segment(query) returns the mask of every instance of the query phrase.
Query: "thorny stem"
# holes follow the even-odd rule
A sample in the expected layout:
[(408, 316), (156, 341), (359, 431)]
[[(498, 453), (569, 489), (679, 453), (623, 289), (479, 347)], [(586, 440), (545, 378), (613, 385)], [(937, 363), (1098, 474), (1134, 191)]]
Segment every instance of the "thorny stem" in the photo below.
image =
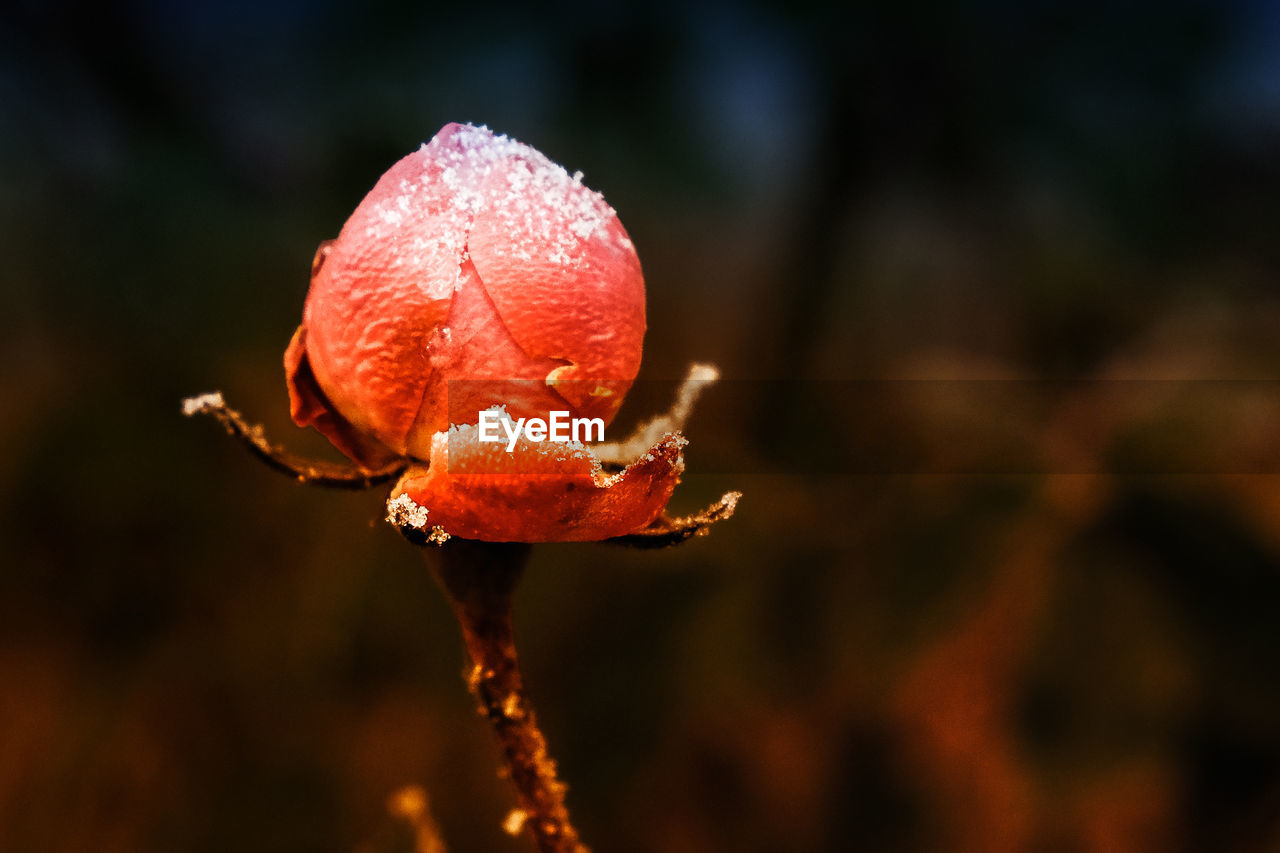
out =
[(555, 764), (548, 755), (546, 742), (525, 692), (515, 649), (512, 616), (512, 595), (531, 548), (525, 543), (490, 543), (453, 539), (436, 549), (427, 550), (434, 574), (447, 595), (462, 628), (463, 639), (472, 664), (466, 680), (479, 705), (479, 712), (488, 718), (500, 743), (505, 768), (516, 788), (523, 820), (508, 825), (516, 833), (522, 825), (543, 853), (589, 853), (571, 823), (565, 803), (566, 786), (557, 778)]

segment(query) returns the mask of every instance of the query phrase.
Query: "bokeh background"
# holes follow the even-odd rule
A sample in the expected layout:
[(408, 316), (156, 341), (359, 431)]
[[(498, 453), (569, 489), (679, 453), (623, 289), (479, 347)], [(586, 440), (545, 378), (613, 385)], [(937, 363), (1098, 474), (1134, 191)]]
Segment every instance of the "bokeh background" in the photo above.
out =
[[(386, 811), (387, 796), (407, 783), (425, 786), (452, 851), (525, 850), (498, 829), (513, 798), (495, 774), (496, 751), (459, 678), (464, 657), (449, 612), (414, 549), (381, 522), (383, 494), (307, 491), (258, 465), (210, 423), (180, 417), (181, 397), (214, 388), (298, 451), (333, 456), (325, 442), (289, 423), (280, 356), (299, 318), (311, 258), (385, 169), (450, 120), (488, 123), (577, 170), (620, 211), (646, 266), (650, 321), (643, 377), (678, 377), (690, 360), (716, 361), (728, 379), (690, 424), (689, 474), (674, 507), (689, 511), (731, 487), (747, 493), (735, 520), (679, 549), (645, 554), (601, 545), (537, 547), (516, 614), (528, 679), (583, 834), (599, 851), (1256, 851), (1280, 849), (1280, 459), (1280, 33), (1280, 6), (1267, 0), (843, 5), (767, 2), (525, 5), (17, 0), (0, 13), (0, 843), (4, 851), (409, 851), (409, 830)], [(1008, 406), (967, 381), (1016, 379)], [(619, 424), (665, 401), (635, 397)]]

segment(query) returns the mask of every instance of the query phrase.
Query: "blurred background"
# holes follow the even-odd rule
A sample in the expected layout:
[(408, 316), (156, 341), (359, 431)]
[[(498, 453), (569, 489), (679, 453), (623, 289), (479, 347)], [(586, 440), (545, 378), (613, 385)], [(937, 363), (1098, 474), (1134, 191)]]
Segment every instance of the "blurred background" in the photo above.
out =
[[(538, 546), (516, 611), (526, 675), (583, 835), (599, 851), (1256, 851), (1280, 849), (1280, 184), (1280, 6), (1267, 0), (849, 5), (782, 2), (519, 5), (17, 0), (0, 17), (0, 849), (8, 851), (406, 851), (412, 840), (386, 799), (406, 783), (425, 786), (451, 851), (523, 851), (498, 828), (514, 798), (495, 772), (496, 750), (459, 677), (464, 657), (449, 611), (415, 550), (381, 522), (384, 494), (306, 490), (256, 463), (213, 424), (180, 417), (182, 397), (215, 388), (294, 450), (334, 458), (325, 441), (290, 424), (280, 356), (300, 316), (311, 258), (385, 169), (452, 120), (485, 123), (584, 173), (620, 213), (645, 263), (650, 315), (643, 377), (676, 378), (692, 360), (717, 362), (726, 376), (690, 425), (689, 472), (672, 508), (688, 512), (730, 488), (746, 493), (736, 519), (675, 550), (639, 553), (597, 544)], [(638, 391), (616, 423), (635, 421), (667, 401)]]

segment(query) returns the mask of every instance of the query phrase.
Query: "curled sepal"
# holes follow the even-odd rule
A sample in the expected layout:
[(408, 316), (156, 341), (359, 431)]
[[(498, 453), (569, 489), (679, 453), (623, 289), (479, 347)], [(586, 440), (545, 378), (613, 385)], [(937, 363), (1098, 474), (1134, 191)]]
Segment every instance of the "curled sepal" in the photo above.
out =
[(621, 472), (608, 475), (588, 447), (573, 443), (532, 442), (522, 437), (509, 453), (502, 444), (480, 442), (478, 428), (467, 424), (434, 435), (429, 467), (411, 466), (394, 489), (388, 505), (388, 520), (413, 541), (440, 544), (450, 536), (481, 541), (504, 542), (597, 541), (623, 536), (646, 527), (662, 513), (683, 471), (682, 450), (687, 441), (678, 433), (667, 434)]
[(608, 539), (610, 543), (644, 549), (668, 547), (680, 544), (692, 537), (706, 535), (713, 524), (732, 517), (742, 492), (732, 491), (724, 494), (719, 500), (696, 513), (684, 517), (673, 518), (664, 513), (644, 527), (628, 534)]
[(665, 433), (683, 431), (702, 392), (719, 379), (719, 371), (714, 365), (695, 363), (689, 366), (686, 376), (677, 390), (676, 397), (668, 411), (639, 425), (628, 438), (622, 441), (599, 444), (592, 447), (592, 452), (605, 464), (624, 464), (627, 460), (635, 458)]
[(187, 416), (206, 415), (216, 418), (232, 436), (240, 440), (252, 453), (269, 466), (296, 479), (299, 483), (345, 489), (367, 489), (396, 477), (406, 469), (405, 460), (392, 459), (375, 468), (355, 467), (302, 458), (268, 441), (261, 425), (249, 423), (238, 411), (228, 406), (220, 392), (215, 391), (188, 398), (183, 401), (183, 413)]

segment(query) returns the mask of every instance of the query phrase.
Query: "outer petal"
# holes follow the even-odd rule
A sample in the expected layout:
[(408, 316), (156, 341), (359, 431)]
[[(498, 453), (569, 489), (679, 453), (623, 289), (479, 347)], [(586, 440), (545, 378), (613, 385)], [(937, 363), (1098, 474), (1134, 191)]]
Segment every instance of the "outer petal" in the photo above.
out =
[(331, 407), (315, 380), (308, 358), (305, 328), (300, 326), (296, 331), (285, 353), (284, 362), (290, 401), (291, 417), (300, 426), (313, 426), (324, 435), (341, 451), (366, 469), (375, 470), (397, 458), (398, 454), (357, 430)]
[(600, 195), (582, 184), (580, 174), (572, 176), (532, 148), (517, 144), (484, 181), (484, 204), (476, 218), (468, 241), (471, 258), (510, 334), (530, 356), (557, 359), (562, 365), (549, 378), (562, 396), (584, 415), (612, 419), (639, 368), (645, 325), (643, 277), (636, 252), (616, 214)]
[(405, 439), (416, 418), (428, 379), (428, 348), (435, 332), (444, 324), (460, 280), (467, 235), (480, 200), (478, 194), (464, 189), (483, 181), (483, 173), (456, 141), (458, 126), (448, 126), (424, 147), (394, 164), (357, 207), (325, 255), (318, 256), (304, 314), (311, 365), (320, 388), (346, 420), (398, 452), (406, 452)]
[(427, 511), (426, 524), (456, 537), (486, 541), (595, 541), (623, 535), (641, 528), (657, 517), (668, 502), (683, 470), (683, 436), (670, 433), (619, 475), (605, 475), (595, 457), (582, 445), (530, 442), (522, 438), (512, 453), (506, 453), (504, 445), (478, 442), (478, 429), (465, 425), (435, 435), (429, 468), (412, 467), (396, 487), (392, 499), (404, 494)]

